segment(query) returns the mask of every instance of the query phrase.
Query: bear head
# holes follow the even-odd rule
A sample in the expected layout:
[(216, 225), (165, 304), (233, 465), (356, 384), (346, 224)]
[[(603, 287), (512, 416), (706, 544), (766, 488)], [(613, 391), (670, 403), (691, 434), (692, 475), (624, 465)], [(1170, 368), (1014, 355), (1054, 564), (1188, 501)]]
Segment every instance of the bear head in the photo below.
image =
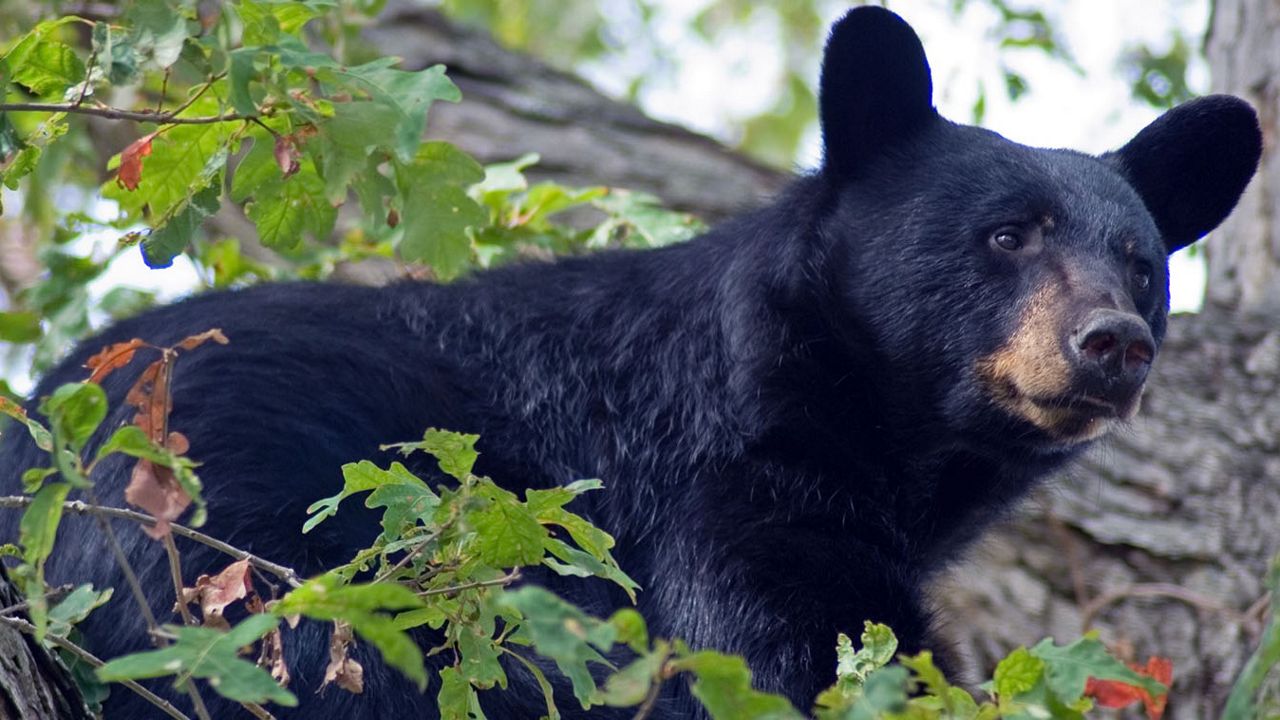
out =
[(1165, 113), (1118, 150), (1099, 156), (1019, 145), (990, 131), (945, 120), (933, 108), (931, 73), (919, 38), (900, 17), (880, 7), (854, 8), (832, 28), (823, 62), (820, 97), (824, 160), (819, 173), (828, 208), (816, 230), (833, 288), (834, 324), (844, 323), (848, 342), (874, 365), (882, 400), (901, 421), (916, 424), (917, 436), (974, 447), (1054, 455), (1075, 450), (1136, 413), (1147, 375), (1164, 337), (1169, 306), (1167, 256), (1215, 228), (1232, 209), (1258, 165), (1262, 139), (1254, 110), (1237, 98), (1218, 95), (1199, 98)]

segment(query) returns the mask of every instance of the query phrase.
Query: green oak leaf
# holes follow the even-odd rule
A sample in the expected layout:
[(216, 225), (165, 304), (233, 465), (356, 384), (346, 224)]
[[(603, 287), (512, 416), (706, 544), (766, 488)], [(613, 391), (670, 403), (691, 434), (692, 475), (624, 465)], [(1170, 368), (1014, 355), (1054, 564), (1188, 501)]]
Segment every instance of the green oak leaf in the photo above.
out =
[(400, 222), (404, 235), (398, 247), (400, 256), (407, 261), (424, 263), (432, 268), (440, 279), (447, 280), (457, 277), (470, 265), (472, 254), (471, 240), (467, 232), (469, 228), (481, 226), (488, 220), (488, 213), (469, 197), (464, 189), (448, 185), (426, 185), (406, 189), (406, 207)]
[(525, 586), (516, 590), (498, 595), (494, 601), (497, 608), (505, 614), (514, 613), (522, 618), (515, 634), (521, 641), (531, 643), (539, 654), (554, 661), (560, 670), (572, 683), (575, 695), (585, 710), (598, 690), (589, 668), (589, 664), (608, 664), (600, 652), (611, 648), (617, 637), (617, 630), (613, 625), (590, 616), (545, 589), (533, 586)]
[(178, 60), (187, 36), (187, 12), (182, 3), (174, 3), (167, 0), (136, 0), (125, 15), (133, 30), (132, 43), (138, 55), (162, 69), (168, 68)]
[(1083, 695), (1087, 681), (1090, 677), (1102, 680), (1113, 680), (1140, 687), (1153, 695), (1162, 694), (1166, 689), (1162, 684), (1133, 670), (1107, 652), (1106, 648), (1095, 633), (1091, 633), (1066, 646), (1058, 646), (1048, 637), (1030, 649), (1030, 654), (1044, 662), (1046, 683), (1058, 700), (1069, 705), (1079, 700)]
[[(229, 144), (238, 124), (226, 122), (210, 123), (172, 126), (157, 135), (151, 143), (152, 153), (142, 160), (141, 180), (136, 190), (130, 191), (110, 179), (103, 187), (103, 196), (117, 201), (123, 210), (136, 217), (146, 206), (153, 218), (169, 218), (194, 195), (210, 185), (225, 167)], [(218, 113), (217, 100), (202, 98), (185, 111), (182, 116), (213, 115)], [(110, 164), (115, 167), (119, 162), (118, 155)]]
[(106, 394), (97, 383), (68, 383), (59, 387), (41, 403), (40, 410), (49, 420), (50, 428), (57, 443), (69, 447), (78, 454), (105, 418), (108, 407)]
[(241, 649), (255, 642), (279, 625), (279, 618), (268, 614), (258, 614), (250, 616), (228, 631), (202, 627), (166, 626), (167, 630), (176, 636), (174, 643), (161, 649), (118, 657), (101, 666), (96, 673), (99, 679), (105, 681), (135, 680), (175, 675), (177, 684), (187, 677), (204, 678), (221, 695), (237, 702), (271, 702), (290, 707), (297, 706), (296, 696), (278, 685), (267, 671), (240, 656)]
[(72, 48), (56, 39), (60, 33), (60, 28), (72, 22), (77, 22), (78, 18), (68, 16), (39, 23), (16, 43), (0, 59), (0, 64), (9, 80), (25, 87), (33, 93), (42, 97), (55, 97), (59, 99), (67, 89), (85, 80), (85, 67)]
[(456, 667), (450, 666), (440, 669), (441, 685), (437, 698), (441, 720), (483, 720), (485, 716), (481, 710), (475, 689)]
[(324, 520), (335, 515), (341, 501), (354, 494), (378, 489), (386, 486), (406, 484), (430, 492), (422, 481), (410, 472), (400, 462), (393, 462), (388, 470), (384, 470), (369, 460), (364, 460), (357, 463), (349, 463), (342, 466), (344, 486), (338, 494), (315, 502), (307, 508), (307, 512), (312, 515), (303, 526), (302, 532), (307, 533)]
[(41, 316), (37, 313), (26, 311), (13, 311), (9, 312), (0, 312), (0, 341), (11, 343), (28, 343), (33, 342), (41, 337)]
[(1044, 661), (1033, 655), (1024, 647), (1020, 647), (999, 662), (995, 670), (992, 688), (997, 696), (1002, 699), (1012, 699), (1024, 693), (1031, 691), (1044, 676), (1045, 665)]
[(206, 219), (217, 212), (220, 207), (220, 183), (215, 183), (202, 189), (192, 197), (163, 225), (151, 231), (139, 246), (145, 263), (150, 268), (164, 268), (172, 265), (173, 259), (189, 247)]
[(533, 565), (541, 562), (544, 552), (544, 545), (549, 537), (548, 531), (513, 494), (499, 488), (490, 481), (481, 479), (485, 486), (485, 494), (490, 502), (480, 509), (466, 513), (467, 521), (477, 534), (477, 547), (480, 558), (491, 567), (507, 567)]
[(326, 238), (332, 232), (338, 212), (325, 196), (324, 182), (316, 172), (312, 158), (302, 157), (298, 172), (290, 177), (265, 182), (254, 190), (252, 203), (248, 206), (247, 215), (257, 228), (260, 240), (268, 247), (279, 250), (288, 250), (297, 246), (305, 232), (318, 240)]

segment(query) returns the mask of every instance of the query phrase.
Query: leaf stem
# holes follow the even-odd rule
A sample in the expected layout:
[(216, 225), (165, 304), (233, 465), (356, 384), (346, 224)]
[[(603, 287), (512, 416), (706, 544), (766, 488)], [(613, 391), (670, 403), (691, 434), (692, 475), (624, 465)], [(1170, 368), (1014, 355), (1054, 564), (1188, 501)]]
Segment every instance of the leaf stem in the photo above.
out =
[(458, 585), (421, 591), (416, 594), (420, 597), (426, 597), (444, 594), (452, 594), (466, 590), (483, 587), (498, 586), (506, 586), (520, 579), (521, 573), (517, 567), (503, 576), (492, 580), (471, 582)]

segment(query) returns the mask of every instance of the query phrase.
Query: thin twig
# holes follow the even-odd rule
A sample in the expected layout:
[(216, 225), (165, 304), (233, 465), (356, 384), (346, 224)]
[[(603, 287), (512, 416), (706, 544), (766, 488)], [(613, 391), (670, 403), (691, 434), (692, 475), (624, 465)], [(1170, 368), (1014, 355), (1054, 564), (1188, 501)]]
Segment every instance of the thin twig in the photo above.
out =
[(74, 102), (74, 105), (81, 106), (87, 95), (91, 83), (90, 82), (97, 59), (97, 50), (95, 49), (91, 54), (88, 62), (84, 80), (79, 94), (77, 98)]
[[(187, 716), (167, 701), (148, 690), (133, 680), (120, 680), (119, 683), (145, 699), (176, 720), (192, 720)], [(46, 633), (46, 640), (69, 652), (88, 664), (96, 668), (106, 664), (101, 659), (79, 646), (62, 637)], [(35, 626), (20, 618), (0, 617), (0, 622), (30, 635), (35, 635)]]
[[(64, 584), (50, 590), (44, 594), (47, 603), (51, 605), (56, 603), (63, 599), (74, 590), (74, 586), (69, 584)], [(0, 616), (11, 615), (28, 611), (30, 606), (29, 601), (24, 600), (15, 604), (0, 609)]]
[(201, 86), (202, 87), (178, 107), (169, 113), (171, 116), (178, 116), (192, 105), (218, 80), (226, 76), (225, 71), (211, 76), (208, 81)]
[(468, 582), (460, 585), (421, 591), (416, 594), (420, 597), (426, 597), (444, 594), (452, 594), (471, 589), (492, 586), (505, 586), (521, 578), (521, 574), (518, 568), (501, 577), (493, 580)]
[(161, 113), (163, 109), (164, 98), (167, 93), (167, 86), (171, 74), (172, 66), (165, 68), (162, 80), (162, 86), (157, 100), (156, 113)]
[(42, 112), (53, 113), (62, 112), (95, 116), (115, 120), (127, 120), (167, 125), (195, 125), (247, 120), (256, 120), (259, 115), (234, 112), (220, 115), (206, 116), (179, 117), (172, 113), (158, 113), (149, 110), (133, 111), (118, 108), (68, 103), (17, 102), (13, 103), (0, 103), (0, 112)]
[[(299, 587), (303, 584), (298, 574), (291, 568), (271, 562), (205, 534), (176, 523), (169, 523), (173, 533), (212, 548), (239, 560), (248, 560), (254, 567), (278, 577), (291, 587)], [(82, 515), (91, 515), (129, 520), (149, 527), (155, 524), (155, 518), (144, 513), (125, 509), (88, 503), (81, 501), (64, 501), (64, 511)], [(23, 509), (31, 503), (31, 498), (20, 496), (0, 496), (0, 509)]]
[(268, 711), (262, 706), (255, 703), (245, 702), (240, 704), (249, 712), (261, 720), (276, 720), (275, 716)]
[(399, 570), (404, 568), (415, 558), (423, 552), (428, 542), (439, 535), (439, 531), (435, 531), (419, 537), (419, 544), (414, 546), (413, 549), (405, 553), (403, 557), (393, 565), (375, 577), (374, 582), (379, 582), (387, 579)]
[[(157, 630), (159, 625), (154, 615), (139, 581), (132, 567), (124, 553), (105, 515), (95, 513), (93, 515), (100, 529), (106, 538), (109, 546), (122, 572), (146, 623), (149, 631), (153, 632)], [(90, 499), (93, 506), (97, 506), (96, 495), (90, 490)]]
[(213, 720), (201, 697), (193, 679), (188, 676), (182, 684), (182, 685), (193, 705), (194, 710), (199, 720)]
[(175, 606), (182, 618), (184, 625), (193, 626), (198, 624), (190, 612), (187, 602), (183, 599), (183, 581), (179, 554), (171, 534), (167, 534), (162, 538), (167, 557), (175, 595)]
[(1270, 593), (1265, 593), (1245, 610), (1244, 616), (1249, 627), (1251, 634), (1255, 636), (1262, 631), (1267, 611), (1270, 607), (1272, 597)]
[(1103, 593), (1089, 602), (1082, 611), (1082, 631), (1088, 631), (1099, 613), (1109, 606), (1121, 600), (1138, 597), (1154, 597), (1175, 599), (1202, 610), (1225, 614), (1240, 623), (1246, 622), (1246, 616), (1215, 598), (1207, 596), (1177, 585), (1166, 583), (1139, 583)]

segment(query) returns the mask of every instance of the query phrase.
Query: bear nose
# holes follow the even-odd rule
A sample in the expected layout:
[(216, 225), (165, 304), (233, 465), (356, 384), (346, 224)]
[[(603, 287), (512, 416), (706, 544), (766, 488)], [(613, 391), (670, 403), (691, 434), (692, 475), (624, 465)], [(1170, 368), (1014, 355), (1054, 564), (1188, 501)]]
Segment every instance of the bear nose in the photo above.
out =
[(1073, 333), (1073, 342), (1078, 366), (1085, 376), (1087, 393), (1118, 405), (1127, 404), (1144, 382), (1155, 353), (1155, 343), (1146, 323), (1133, 314), (1107, 309), (1096, 309), (1086, 316), (1084, 323)]

